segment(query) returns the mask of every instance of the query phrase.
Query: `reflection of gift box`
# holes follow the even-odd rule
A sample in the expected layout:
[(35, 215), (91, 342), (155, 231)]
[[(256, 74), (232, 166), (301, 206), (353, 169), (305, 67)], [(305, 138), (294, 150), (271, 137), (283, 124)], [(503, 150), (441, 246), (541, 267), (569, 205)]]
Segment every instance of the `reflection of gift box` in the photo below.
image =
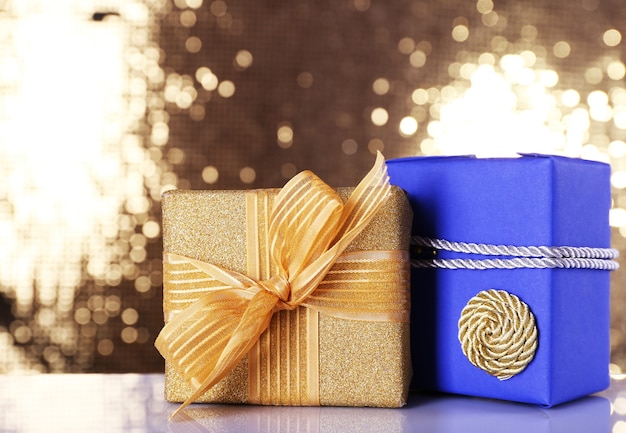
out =
[(605, 398), (596, 396), (585, 397), (569, 403), (549, 408), (488, 399), (480, 399), (455, 396), (446, 396), (439, 398), (432, 398), (418, 402), (418, 410), (411, 411), (408, 421), (414, 425), (419, 424), (424, 431), (433, 432), (453, 432), (508, 433), (552, 433), (565, 432), (572, 433), (611, 432), (611, 402)]
[[(259, 406), (213, 405), (193, 408), (185, 413), (186, 417), (168, 424), (168, 433), (206, 432), (243, 432), (250, 433), (296, 431), (313, 432), (368, 433), (436, 432), (441, 433), (475, 432), (486, 433), (563, 433), (584, 433), (595, 432), (606, 433), (611, 431), (611, 402), (604, 397), (592, 396), (552, 408), (548, 408), (487, 399), (480, 399), (455, 396), (431, 396), (419, 397), (412, 394), (406, 407), (402, 411), (374, 408), (321, 407), (275, 407)], [(298, 426), (290, 429), (286, 426)]]
[(551, 406), (604, 389), (609, 385), (609, 270), (614, 267), (614, 251), (607, 248), (610, 243), (608, 213), (611, 201), (609, 183), (610, 167), (604, 163), (540, 155), (525, 155), (519, 158), (482, 159), (471, 157), (416, 157), (388, 161), (391, 182), (407, 191), (414, 212), (413, 237), (414, 243), (412, 281), (412, 347), (414, 363), (414, 387)]
[[(329, 432), (352, 433), (398, 433), (411, 431), (415, 424), (408, 422), (412, 410), (389, 410), (385, 408), (339, 407), (292, 407), (224, 405), (208, 405), (187, 410), (184, 417), (179, 418), (176, 423), (168, 423), (168, 433), (209, 432), (242, 432), (251, 433), (286, 432), (319, 433)], [(421, 425), (421, 419), (417, 418), (413, 421)]]
[[(401, 282), (404, 304), (393, 307), (406, 312), (406, 321), (353, 320), (317, 312), (314, 308), (298, 307), (294, 310), (275, 313), (268, 329), (248, 354), (237, 365), (234, 370), (196, 401), (201, 402), (253, 403), (277, 405), (310, 405), (309, 395), (319, 393), (319, 405), (399, 407), (405, 404), (411, 375), (408, 314), (409, 306), (409, 275), (408, 251), (410, 235), (411, 211), (405, 193), (395, 186), (390, 197), (366, 228), (349, 245), (342, 257), (349, 257), (362, 251), (381, 251), (402, 252), (402, 259), (389, 268)], [(171, 191), (163, 196), (163, 239), (165, 251), (212, 263), (225, 268), (250, 275), (250, 267), (262, 265), (267, 259), (262, 241), (255, 248), (256, 259), (251, 262), (250, 243), (267, 235), (267, 219), (278, 189), (247, 191)], [(175, 315), (200, 297), (204, 289), (185, 287), (175, 281), (175, 272), (194, 272), (186, 265), (165, 262), (164, 301), (166, 318)], [(384, 298), (390, 287), (375, 282), (377, 278), (386, 279), (379, 273), (360, 272), (359, 257), (349, 264), (358, 271), (348, 274), (333, 267), (325, 280), (344, 281), (338, 290), (348, 287), (365, 288), (374, 281), (377, 297)], [(193, 388), (166, 362), (166, 400), (181, 403), (192, 394)], [(354, 188), (340, 188), (338, 193), (344, 202)]]

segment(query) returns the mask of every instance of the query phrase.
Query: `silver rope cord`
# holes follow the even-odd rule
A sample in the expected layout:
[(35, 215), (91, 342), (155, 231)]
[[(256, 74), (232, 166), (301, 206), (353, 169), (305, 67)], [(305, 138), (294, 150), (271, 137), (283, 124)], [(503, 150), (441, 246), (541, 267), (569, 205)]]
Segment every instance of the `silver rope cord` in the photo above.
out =
[(440, 250), (470, 254), (506, 256), (511, 258), (477, 259), (460, 259), (416, 258), (411, 260), (412, 266), (420, 268), (471, 269), (479, 270), (493, 269), (548, 268), (572, 268), (614, 271), (620, 266), (614, 259), (619, 255), (617, 250), (609, 248), (576, 247), (562, 246), (520, 246), (481, 244), (449, 241), (418, 236), (414, 236), (411, 241), (412, 246), (430, 249), (436, 251)]

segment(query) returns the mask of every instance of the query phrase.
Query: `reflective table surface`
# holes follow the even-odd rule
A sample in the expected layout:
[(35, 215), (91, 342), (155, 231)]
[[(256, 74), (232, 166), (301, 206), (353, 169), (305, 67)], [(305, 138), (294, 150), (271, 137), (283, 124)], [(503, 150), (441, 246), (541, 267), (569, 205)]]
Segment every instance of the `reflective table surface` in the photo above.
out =
[(202, 404), (191, 405), (175, 418), (168, 419), (178, 405), (165, 402), (163, 398), (164, 379), (162, 374), (68, 374), (64, 375), (0, 376), (0, 432), (132, 432), (224, 432), (241, 433), (264, 432), (330, 432), (345, 433), (428, 432), (501, 433), (530, 432), (534, 433), (570, 432), (626, 433), (626, 380), (625, 376), (613, 377), (609, 390), (569, 403), (548, 409), (530, 405), (457, 396), (437, 396), (411, 395), (407, 406), (397, 409), (322, 407), (278, 407)]

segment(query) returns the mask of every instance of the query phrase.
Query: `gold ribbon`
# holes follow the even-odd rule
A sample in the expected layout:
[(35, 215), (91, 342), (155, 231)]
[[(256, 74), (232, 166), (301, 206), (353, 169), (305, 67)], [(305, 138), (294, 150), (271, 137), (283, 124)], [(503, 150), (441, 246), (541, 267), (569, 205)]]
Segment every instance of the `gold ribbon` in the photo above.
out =
[(309, 171), (302, 172), (290, 180), (276, 196), (269, 223), (267, 244), (270, 276), (255, 278), (205, 262), (165, 252), (165, 284), (202, 292), (200, 297), (170, 317), (155, 342), (155, 346), (176, 371), (196, 389), (172, 416), (194, 401), (228, 374), (254, 346), (269, 325), (273, 315), (282, 310), (293, 310), (299, 306), (338, 317), (360, 320), (408, 321), (409, 305), (403, 269), (409, 258), (404, 251), (361, 251), (343, 254), (344, 250), (368, 224), (388, 198), (391, 190), (384, 159), (379, 152), (374, 166), (354, 190), (345, 204), (334, 190)]

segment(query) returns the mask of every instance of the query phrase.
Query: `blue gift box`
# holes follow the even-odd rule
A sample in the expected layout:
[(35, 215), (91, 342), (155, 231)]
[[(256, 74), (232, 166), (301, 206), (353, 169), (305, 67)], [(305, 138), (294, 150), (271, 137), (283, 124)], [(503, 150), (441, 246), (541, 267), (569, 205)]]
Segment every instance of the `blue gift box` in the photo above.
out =
[[(522, 155), (518, 158), (479, 158), (468, 156), (402, 158), (387, 161), (391, 182), (407, 191), (414, 213), (413, 236), (468, 245), (570, 247), (583, 258), (557, 258), (531, 255), (521, 258), (508, 251), (504, 254), (461, 251), (454, 248), (432, 250), (428, 244), (421, 244), (415, 262), (440, 262), (446, 264), (491, 262), (503, 259), (505, 264), (526, 261), (542, 264), (556, 262), (558, 267), (525, 267), (477, 269), (462, 266), (413, 268), (411, 334), (414, 371), (413, 388), (552, 406), (605, 389), (609, 386), (610, 324), (608, 263), (612, 257), (593, 258), (596, 251), (609, 252), (610, 167), (604, 163), (546, 155)], [(461, 325), (461, 318), (483, 293), (493, 293), (509, 295), (526, 305), (534, 324), (534, 350), (527, 365), (510, 377), (501, 377), (469, 359), (489, 355), (496, 349), (479, 347), (467, 349), (461, 337), (470, 326), (477, 335), (488, 327), (472, 322), (474, 316)], [(488, 311), (485, 320), (499, 321), (504, 313)], [(505, 302), (505, 308), (516, 310), (519, 305), (510, 300)], [(504, 340), (513, 341), (508, 328), (504, 331)], [(592, 250), (591, 260), (585, 261), (587, 249)], [(515, 314), (513, 322), (526, 321)]]

